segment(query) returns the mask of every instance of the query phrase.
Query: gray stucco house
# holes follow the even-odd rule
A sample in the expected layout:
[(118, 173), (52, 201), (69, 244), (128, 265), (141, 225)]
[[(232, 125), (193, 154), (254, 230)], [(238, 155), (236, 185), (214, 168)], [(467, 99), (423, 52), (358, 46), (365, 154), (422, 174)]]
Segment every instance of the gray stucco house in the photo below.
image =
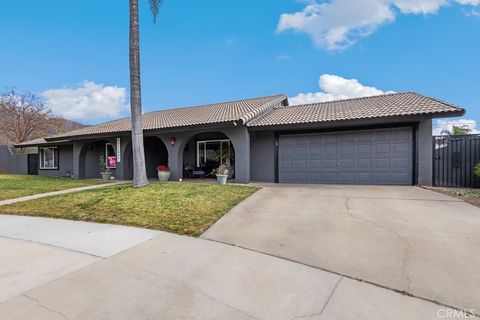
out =
[[(287, 95), (280, 95), (207, 105), (150, 112), (143, 115), (145, 153), (148, 177), (156, 177), (156, 165), (169, 164), (171, 171), (171, 181), (191, 176), (193, 171), (207, 173), (220, 164), (231, 166), (234, 172), (236, 182), (247, 183), (251, 181), (291, 183), (393, 184), (397, 185), (432, 184), (432, 118), (463, 116), (465, 110), (441, 101), (410, 92), (295, 106), (290, 106)], [(39, 175), (60, 176), (70, 175), (76, 178), (99, 178), (99, 157), (103, 154), (116, 179), (131, 179), (133, 174), (130, 122), (129, 117), (88, 127), (55, 136), (46, 137), (16, 145), (20, 147), (39, 146), (40, 162)]]

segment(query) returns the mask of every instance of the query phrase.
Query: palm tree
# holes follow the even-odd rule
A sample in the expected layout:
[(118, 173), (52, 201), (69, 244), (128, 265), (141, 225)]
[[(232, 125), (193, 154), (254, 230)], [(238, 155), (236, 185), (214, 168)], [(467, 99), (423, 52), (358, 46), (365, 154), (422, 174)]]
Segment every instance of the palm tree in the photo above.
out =
[[(132, 133), (133, 168), (133, 187), (141, 187), (148, 184), (148, 180), (146, 175), (145, 156), (144, 152), (143, 135), (142, 115), (141, 92), (140, 67), (139, 27), (138, 0), (130, 0), (130, 21), (129, 44), (130, 74), (130, 99), (131, 111)], [(153, 15), (154, 23), (156, 20), (160, 6), (163, 0), (149, 0), (150, 6)]]
[(442, 131), (441, 133), (443, 136), (443, 134), (456, 136), (461, 135), (466, 135), (468, 134), (473, 130), (466, 125), (462, 125), (464, 126), (453, 126), (451, 131), (447, 129)]

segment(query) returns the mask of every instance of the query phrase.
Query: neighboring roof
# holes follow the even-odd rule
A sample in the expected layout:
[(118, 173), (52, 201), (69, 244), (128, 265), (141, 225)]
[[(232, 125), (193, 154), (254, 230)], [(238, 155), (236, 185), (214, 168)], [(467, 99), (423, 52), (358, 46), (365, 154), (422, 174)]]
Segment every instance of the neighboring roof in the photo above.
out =
[[(144, 130), (148, 130), (209, 124), (237, 121), (243, 124), (256, 116), (286, 101), (287, 96), (282, 94), (273, 96), (257, 98), (192, 107), (165, 110), (147, 113), (143, 114), (143, 126)], [(110, 133), (127, 132), (131, 130), (131, 123), (130, 118), (121, 119), (87, 127), (51, 137), (46, 138), (47, 140), (72, 137)]]
[(337, 121), (402, 116), (416, 115), (447, 116), (463, 115), (465, 110), (444, 102), (412, 92), (406, 92), (359, 98), (342, 100), (304, 105), (279, 107), (254, 119), (247, 124), (249, 126), (265, 126), (295, 124), (313, 123)]
[(43, 138), (37, 138), (39, 139), (35, 139), (27, 141), (20, 143), (14, 145), (17, 147), (21, 147), (34, 146), (42, 144), (46, 144), (48, 142)]

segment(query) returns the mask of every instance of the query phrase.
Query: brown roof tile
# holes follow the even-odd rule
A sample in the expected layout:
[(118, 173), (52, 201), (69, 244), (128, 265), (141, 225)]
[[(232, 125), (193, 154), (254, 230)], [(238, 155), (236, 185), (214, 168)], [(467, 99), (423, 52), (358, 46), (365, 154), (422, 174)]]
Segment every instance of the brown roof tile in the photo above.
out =
[[(165, 110), (147, 113), (143, 114), (143, 124), (144, 130), (148, 130), (179, 127), (184, 127), (205, 124), (210, 124), (234, 121), (240, 121), (244, 123), (248, 121), (257, 115), (281, 103), (288, 98), (286, 95), (276, 95), (267, 97), (257, 98), (192, 107)], [(47, 140), (109, 133), (123, 132), (127, 132), (131, 130), (131, 125), (130, 118), (125, 118), (87, 127), (47, 138)]]
[(254, 119), (247, 124), (249, 126), (264, 126), (294, 124), (327, 122), (332, 121), (378, 118), (398, 116), (419, 115), (431, 115), (435, 116), (456, 115), (463, 115), (465, 110), (435, 99), (410, 92), (407, 92), (368, 97), (294, 106), (285, 106), (279, 107)]

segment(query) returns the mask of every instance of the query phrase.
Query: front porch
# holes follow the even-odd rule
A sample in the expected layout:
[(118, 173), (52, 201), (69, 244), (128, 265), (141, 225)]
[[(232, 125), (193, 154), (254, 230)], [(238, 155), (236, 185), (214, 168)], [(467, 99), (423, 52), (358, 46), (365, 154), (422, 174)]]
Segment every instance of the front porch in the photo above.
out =
[[(170, 132), (144, 132), (144, 145), (147, 176), (150, 180), (157, 177), (157, 165), (169, 165), (171, 174), (170, 181), (176, 181), (183, 179), (215, 179), (215, 170), (221, 165), (228, 167), (230, 179), (234, 179), (238, 183), (248, 183), (250, 179), (250, 138), (247, 129), (243, 127), (232, 127), (218, 129)], [(89, 178), (99, 178), (102, 166), (98, 161), (105, 161), (103, 166), (112, 171), (112, 175), (118, 180), (128, 180), (133, 178), (133, 156), (130, 136), (120, 135), (121, 136), (97, 139), (79, 140), (73, 142), (73, 176), (80, 179)]]

